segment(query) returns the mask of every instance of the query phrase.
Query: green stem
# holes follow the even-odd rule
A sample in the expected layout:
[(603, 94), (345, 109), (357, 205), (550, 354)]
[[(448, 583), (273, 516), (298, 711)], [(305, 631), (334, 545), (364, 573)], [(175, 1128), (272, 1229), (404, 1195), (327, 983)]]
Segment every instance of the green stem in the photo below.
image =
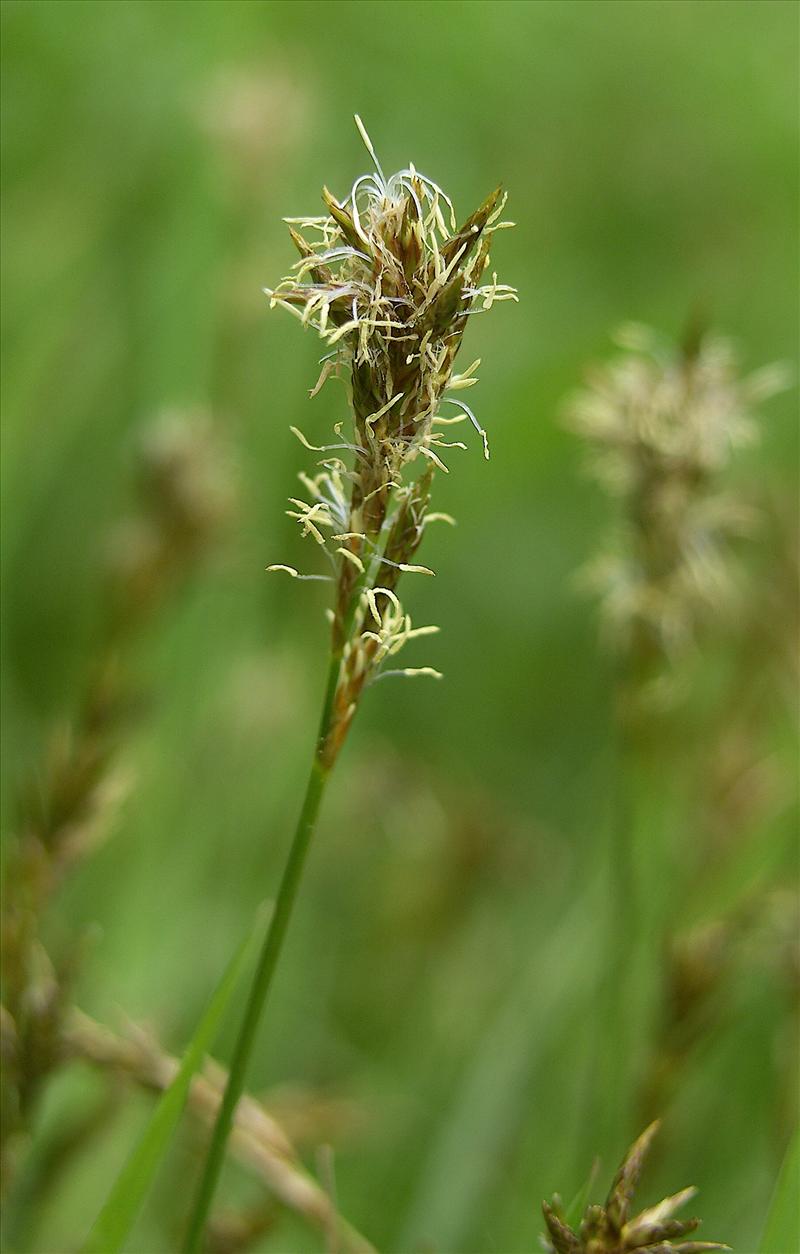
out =
[(313, 834), (329, 770), (323, 764), (321, 753), (330, 726), (342, 655), (334, 653), (331, 658), (316, 748), (303, 803), (253, 980), (230, 1066), (229, 1076), (214, 1127), (183, 1248), (184, 1254), (195, 1254), (202, 1249), (203, 1234), (223, 1163), (226, 1146), (237, 1104), (242, 1094), (262, 1012), (266, 1003), (296, 897), (308, 848)]
[(629, 1134), (632, 1102), (631, 1059), (635, 1034), (631, 1018), (635, 1010), (629, 998), (641, 929), (641, 917), (635, 851), (637, 831), (638, 757), (627, 708), (632, 694), (631, 666), (626, 658), (616, 662), (614, 680), (613, 788), (610, 809), (610, 824), (602, 867), (602, 964), (594, 994), (592, 1054), (588, 1070), (588, 1086), (578, 1138), (579, 1161), (576, 1165), (579, 1174), (595, 1156), (613, 1155)]
[(632, 992), (636, 979), (636, 969), (640, 946), (643, 942), (641, 905), (636, 860), (638, 797), (640, 786), (638, 757), (633, 735), (623, 712), (618, 721), (615, 793), (609, 854), (608, 981), (605, 997), (604, 1049), (606, 1068), (602, 1097), (606, 1108), (601, 1117), (610, 1153), (617, 1140), (624, 1141), (631, 1131), (634, 1065), (637, 1038), (636, 1005)]

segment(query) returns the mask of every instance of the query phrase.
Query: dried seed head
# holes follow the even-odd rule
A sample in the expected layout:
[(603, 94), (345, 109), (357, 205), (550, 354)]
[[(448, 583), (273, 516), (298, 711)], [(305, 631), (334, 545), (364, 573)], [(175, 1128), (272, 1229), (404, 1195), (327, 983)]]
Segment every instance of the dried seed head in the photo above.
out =
[[(434, 468), (447, 469), (442, 457), (446, 449), (465, 445), (447, 440), (442, 428), (468, 420), (478, 430), (488, 457), (486, 436), (470, 406), (447, 394), (473, 386), (479, 360), (457, 375), (453, 366), (470, 316), (517, 296), (509, 286), (485, 281), (491, 235), (511, 223), (499, 221), (506, 199), (499, 188), (458, 228), (450, 197), (412, 166), (386, 178), (360, 119), (355, 118), (375, 168), (356, 180), (343, 202), (324, 188), (325, 215), (289, 220), (291, 237), (300, 255), (290, 276), (268, 293), (272, 304), (282, 306), (316, 329), (327, 346), (314, 395), (332, 374), (343, 378), (349, 386), (353, 429), (349, 440), (335, 424), (336, 442), (316, 447), (293, 427), (302, 444), (326, 455), (315, 477), (301, 476), (306, 499), (293, 498), (290, 514), (331, 560), (336, 589), (333, 617), (333, 654), (342, 654), (342, 670), (336, 699), (337, 727), (329, 742), (327, 760), (335, 756), (365, 684), (384, 674), (437, 674), (429, 668), (380, 669), (408, 640), (431, 629), (414, 629), (395, 595), (401, 572), (433, 573), (414, 561), (425, 528)], [(352, 467), (342, 461), (341, 452), (352, 454)], [(298, 577), (294, 568), (273, 566)]]
[(697, 1191), (692, 1188), (685, 1189), (630, 1218), (633, 1196), (647, 1154), (659, 1127), (656, 1121), (647, 1128), (628, 1151), (615, 1177), (605, 1204), (587, 1206), (576, 1233), (565, 1218), (560, 1198), (553, 1197), (551, 1204), (543, 1203), (543, 1212), (547, 1229), (544, 1248), (551, 1254), (626, 1254), (638, 1250), (647, 1251), (651, 1254), (700, 1254), (704, 1251), (725, 1250), (730, 1247), (717, 1243), (679, 1240), (696, 1230), (701, 1221), (695, 1218), (679, 1220), (674, 1215)]
[(759, 434), (754, 413), (756, 404), (787, 385), (785, 370), (774, 365), (742, 379), (730, 342), (718, 337), (695, 334), (679, 349), (639, 325), (623, 328), (616, 339), (627, 353), (590, 374), (585, 388), (570, 401), (566, 414), (567, 424), (585, 438), (591, 449), (589, 470), (624, 505), (626, 536), (622, 546), (616, 543), (587, 570), (587, 583), (602, 594), (607, 618), (624, 648), (637, 647), (660, 657), (674, 658), (693, 638), (706, 613), (722, 605), (732, 592), (728, 541), (752, 527), (753, 513), (738, 497), (719, 488), (719, 479), (737, 448), (753, 443)]

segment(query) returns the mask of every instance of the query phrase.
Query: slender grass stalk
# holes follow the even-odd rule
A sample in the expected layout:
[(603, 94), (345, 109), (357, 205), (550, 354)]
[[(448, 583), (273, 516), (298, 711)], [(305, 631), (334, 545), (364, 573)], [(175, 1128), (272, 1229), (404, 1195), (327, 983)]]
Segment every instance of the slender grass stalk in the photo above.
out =
[(641, 889), (641, 871), (636, 846), (639, 817), (639, 756), (635, 737), (625, 711), (632, 684), (632, 669), (628, 656), (617, 657), (613, 671), (614, 706), (611, 764), (612, 789), (609, 806), (608, 831), (601, 854), (601, 895), (602, 965), (594, 989), (593, 1037), (582, 1104), (585, 1112), (576, 1146), (578, 1171), (597, 1154), (605, 1155), (629, 1133), (633, 1091), (632, 1076), (636, 1037), (633, 990), (646, 929), (645, 909)]
[(292, 840), (273, 911), (269, 920), (231, 1062), (228, 1079), (213, 1130), (209, 1150), (197, 1191), (195, 1203), (183, 1248), (186, 1254), (194, 1254), (202, 1248), (203, 1234), (224, 1160), (226, 1146), (237, 1104), (242, 1094), (261, 1016), (264, 1010), (294, 905), (307, 853), (314, 831), (329, 772), (320, 758), (331, 726), (333, 702), (339, 675), (341, 655), (332, 654), (330, 663), (317, 744), (296, 829)]
[[(606, 1152), (631, 1134), (639, 1066), (649, 1026), (644, 990), (649, 987), (653, 964), (657, 961), (657, 938), (666, 885), (656, 872), (663, 868), (662, 836), (672, 817), (670, 767), (657, 720), (639, 713), (642, 695), (652, 677), (655, 659), (647, 638), (636, 632), (629, 646), (616, 660), (614, 668), (614, 751), (610, 825), (606, 859), (606, 970), (598, 985), (599, 1008), (597, 1017), (599, 1036), (591, 1105), (593, 1116), (584, 1122), (588, 1139), (583, 1151), (587, 1160), (599, 1150)], [(658, 747), (661, 775), (656, 781), (651, 780), (651, 742)], [(654, 820), (647, 803), (657, 796), (658, 822)]]
[[(637, 825), (637, 756), (633, 735), (622, 711), (619, 707), (616, 713), (616, 745), (608, 861), (608, 895), (607, 900), (608, 960), (605, 978), (598, 985), (602, 1007), (598, 1019), (602, 1036), (600, 1048), (605, 1066), (601, 1065), (601, 1081), (595, 1091), (596, 1119), (586, 1121), (587, 1133), (595, 1138), (593, 1149), (610, 1144), (619, 1130), (626, 1130), (632, 1093), (631, 1076), (633, 1067), (634, 1029), (630, 994), (637, 952), (643, 938), (643, 904), (640, 899), (636, 853)], [(622, 662), (617, 671), (617, 706), (623, 705), (629, 684), (626, 666)], [(606, 1133), (598, 1137), (598, 1127)]]
[[(335, 586), (330, 663), (317, 741), (303, 804), (236, 1043), (228, 1081), (210, 1143), (184, 1245), (186, 1254), (200, 1250), (237, 1104), (293, 908), (326, 784), (366, 687), (385, 675), (439, 675), (429, 667), (389, 669), (384, 666), (410, 639), (436, 631), (435, 626), (414, 629), (395, 592), (402, 573), (433, 574), (413, 561), (427, 523), (446, 516), (428, 513), (434, 469), (446, 470), (442, 450), (465, 445), (446, 440), (439, 427), (470, 420), (481, 436), (488, 457), (487, 437), (470, 407), (444, 393), (473, 386), (478, 360), (459, 375), (452, 370), (470, 314), (517, 295), (508, 285), (482, 282), (493, 232), (510, 223), (499, 222), (505, 199), (499, 187), (458, 229), (451, 201), (437, 185), (410, 166), (386, 178), (360, 119), (355, 118), (375, 169), (357, 180), (343, 202), (322, 190), (327, 215), (290, 219), (290, 235), (300, 255), (291, 275), (274, 290), (265, 289), (271, 300), (315, 328), (328, 347), (314, 395), (330, 375), (342, 376), (350, 389), (352, 440), (335, 424), (336, 442), (317, 448), (293, 427), (304, 446), (323, 453), (321, 474), (299, 477), (309, 501), (293, 498), (290, 514), (324, 551), (333, 574), (304, 576), (284, 564), (269, 567), (297, 578), (330, 578)], [(353, 456), (351, 468), (337, 454), (343, 450)], [(454, 405), (457, 412), (439, 413), (444, 404)]]

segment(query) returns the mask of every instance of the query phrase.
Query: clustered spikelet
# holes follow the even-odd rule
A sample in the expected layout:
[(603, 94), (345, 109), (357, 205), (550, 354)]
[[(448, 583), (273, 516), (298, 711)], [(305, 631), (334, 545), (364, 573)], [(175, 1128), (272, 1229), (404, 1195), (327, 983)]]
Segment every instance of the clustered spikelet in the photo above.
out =
[[(343, 656), (332, 727), (324, 754), (326, 766), (333, 762), (365, 684), (388, 672), (384, 665), (409, 639), (437, 629), (413, 627), (395, 592), (401, 572), (433, 573), (413, 562), (427, 523), (446, 516), (428, 512), (434, 469), (447, 470), (443, 457), (448, 448), (466, 446), (446, 440), (443, 428), (469, 419), (489, 450), (485, 433), (470, 407), (452, 395), (475, 384), (478, 360), (458, 375), (453, 367), (469, 317), (517, 294), (494, 275), (485, 283), (492, 233), (510, 224), (499, 220), (506, 200), (499, 187), (459, 229), (449, 196), (412, 166), (386, 178), (360, 121), (356, 119), (375, 168), (357, 179), (343, 203), (324, 188), (325, 216), (289, 220), (291, 237), (301, 256), (290, 275), (268, 296), (317, 330), (327, 347), (315, 393), (332, 374), (348, 384), (352, 415), (352, 439), (336, 423), (337, 442), (315, 449), (326, 454), (316, 477), (300, 476), (308, 499), (293, 499), (292, 515), (326, 553), (333, 567), (336, 592), (332, 618), (334, 655)], [(399, 674), (436, 673), (428, 667)], [(337, 454), (352, 454), (352, 466)]]
[(603, 595), (606, 615), (622, 643), (671, 660), (689, 644), (706, 614), (728, 601), (732, 588), (728, 541), (752, 527), (753, 513), (736, 495), (721, 488), (718, 483), (736, 448), (752, 443), (759, 437), (753, 406), (784, 386), (784, 371), (775, 365), (741, 378), (731, 343), (717, 336), (694, 334), (678, 348), (647, 328), (633, 324), (621, 330), (616, 340), (627, 352), (588, 375), (587, 387), (573, 398), (566, 412), (567, 423), (591, 445), (590, 470), (609, 492), (624, 502), (626, 542), (596, 560), (587, 573), (589, 583)]
[(675, 1214), (696, 1194), (695, 1188), (684, 1189), (631, 1217), (632, 1201), (649, 1148), (659, 1128), (659, 1123), (655, 1122), (646, 1129), (629, 1150), (617, 1172), (604, 1205), (591, 1205), (587, 1207), (576, 1231), (567, 1223), (560, 1198), (556, 1195), (550, 1204), (542, 1203), (547, 1229), (545, 1249), (551, 1254), (625, 1254), (638, 1250), (653, 1254), (701, 1254), (705, 1251), (726, 1250), (727, 1246), (718, 1243), (681, 1239), (695, 1232), (701, 1222), (698, 1218), (678, 1219)]

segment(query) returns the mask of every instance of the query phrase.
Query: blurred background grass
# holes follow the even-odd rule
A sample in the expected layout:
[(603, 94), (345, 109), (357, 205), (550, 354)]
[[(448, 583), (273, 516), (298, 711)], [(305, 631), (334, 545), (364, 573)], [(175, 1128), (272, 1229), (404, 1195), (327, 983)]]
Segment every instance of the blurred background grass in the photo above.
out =
[[(625, 1144), (605, 1144), (584, 1119), (603, 913), (598, 847), (606, 841), (610, 792), (611, 684), (594, 617), (570, 583), (610, 520), (610, 507), (580, 475), (580, 448), (557, 424), (558, 405), (619, 322), (636, 317), (678, 335), (693, 303), (738, 340), (750, 367), (795, 353), (797, 10), (788, 2), (301, 3), (8, 2), (4, 3), (3, 486), (5, 829), (12, 827), (15, 784), (37, 761), (50, 725), (73, 708), (100, 620), (100, 557), (108, 530), (129, 504), (132, 448), (141, 425), (165, 406), (207, 406), (236, 453), (241, 503), (223, 552), (142, 642), (137, 664), (153, 695), (129, 755), (138, 783), (109, 842), (66, 884), (50, 926), (54, 940), (75, 923), (100, 924), (79, 984), (80, 1004), (100, 1017), (145, 1019), (178, 1050), (257, 904), (274, 888), (302, 786), (325, 662), (324, 594), (262, 573), (272, 560), (309, 565), (283, 503), (309, 459), (287, 430), (295, 422), (314, 440), (345, 414), (335, 388), (309, 403), (319, 346), (261, 296), (292, 260), (281, 215), (316, 211), (323, 181), (342, 196), (366, 164), (350, 115), (361, 112), (386, 168), (412, 161), (447, 188), (465, 214), (500, 180), (519, 228), (498, 238), (494, 263), (522, 298), (471, 327), (466, 352), (484, 359), (475, 405), (492, 438), (490, 464), (472, 447), (437, 486), (437, 506), (458, 516), (458, 529), (432, 529), (423, 558), (439, 576), (406, 589), (414, 618), (442, 625), (419, 659), (446, 672), (443, 684), (382, 684), (368, 697), (330, 793), (251, 1082), (298, 1133), (310, 1164), (318, 1141), (333, 1142), (340, 1208), (384, 1250), (517, 1251), (536, 1249), (539, 1198), (556, 1188), (571, 1196), (598, 1152), (608, 1176)], [(703, 858), (693, 857), (709, 825), (697, 796), (723, 741), (742, 675), (730, 638), (700, 658), (683, 728), (694, 809), (672, 834), (689, 860), (664, 888), (663, 909), (676, 929), (767, 893), (759, 924), (737, 948), (720, 1007), (670, 1095), (661, 1149), (648, 1182), (654, 1193), (698, 1183), (707, 1236), (754, 1250), (795, 1100), (789, 1081), (796, 1011), (777, 909), (793, 868), (793, 692), (776, 682), (773, 645), (746, 654), (760, 708), (744, 756), (778, 776), (779, 785)], [(83, 1234), (148, 1107), (134, 1101), (21, 1231), (19, 1248), (63, 1252)], [(770, 402), (761, 446), (741, 459), (739, 477), (792, 518), (797, 464), (793, 395)], [(194, 1157), (184, 1141), (139, 1226), (134, 1248), (154, 1254), (174, 1242)], [(767, 532), (753, 548), (747, 634), (785, 575)], [(53, 1085), (40, 1117), (39, 1140), (85, 1099), (93, 1080), (78, 1072)], [(316, 1250), (319, 1240), (289, 1218), (261, 1242), (263, 1250)], [(675, 792), (667, 769), (644, 803), (662, 821)], [(255, 1192), (231, 1170), (230, 1196)]]

